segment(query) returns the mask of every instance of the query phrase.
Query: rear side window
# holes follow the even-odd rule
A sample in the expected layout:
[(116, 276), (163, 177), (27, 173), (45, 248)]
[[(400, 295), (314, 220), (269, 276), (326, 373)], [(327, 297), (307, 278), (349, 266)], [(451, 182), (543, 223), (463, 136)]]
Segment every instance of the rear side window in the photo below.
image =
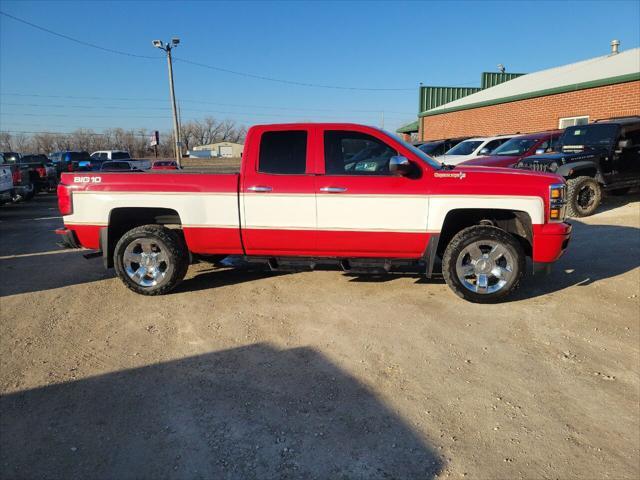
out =
[(130, 157), (129, 153), (125, 152), (113, 152), (112, 154), (112, 158), (113, 160), (126, 159), (130, 158)]
[(258, 169), (260, 173), (287, 174), (304, 174), (306, 170), (307, 131), (275, 131), (273, 132), (265, 132), (261, 138)]

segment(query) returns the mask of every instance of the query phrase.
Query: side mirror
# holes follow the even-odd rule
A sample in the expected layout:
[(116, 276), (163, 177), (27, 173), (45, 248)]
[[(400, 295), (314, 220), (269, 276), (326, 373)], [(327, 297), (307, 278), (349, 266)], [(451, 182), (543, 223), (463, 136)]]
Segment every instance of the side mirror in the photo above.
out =
[(544, 154), (546, 150), (543, 148), (539, 148), (535, 150), (535, 155), (540, 155)]
[(618, 143), (618, 148), (622, 150), (623, 149), (630, 148), (632, 145), (631, 139), (626, 139), (624, 140), (620, 140)]
[(410, 161), (406, 157), (397, 155), (390, 158), (389, 167), (390, 172), (396, 175), (401, 176), (405, 176), (409, 175), (412, 170), (412, 165)]
[(489, 155), (491, 151), (489, 148), (485, 147), (479, 151), (478, 155)]

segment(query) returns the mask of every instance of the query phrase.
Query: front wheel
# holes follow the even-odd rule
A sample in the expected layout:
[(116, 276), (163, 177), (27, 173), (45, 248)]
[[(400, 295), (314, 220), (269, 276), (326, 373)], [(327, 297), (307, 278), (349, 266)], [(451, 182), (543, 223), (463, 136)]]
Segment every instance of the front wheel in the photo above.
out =
[(181, 237), (174, 231), (160, 225), (144, 225), (130, 230), (124, 234), (116, 244), (114, 255), (114, 261), (116, 273), (127, 287), (137, 293), (145, 295), (159, 295), (169, 292), (179, 284), (186, 274), (189, 265), (187, 249)]
[(510, 294), (518, 286), (525, 269), (525, 255), (521, 245), (515, 237), (501, 229), (490, 226), (473, 226), (464, 229), (455, 235), (445, 250), (442, 263), (443, 275), (448, 286), (460, 297), (473, 303), (495, 303), (500, 301)]
[(600, 185), (594, 178), (586, 176), (579, 177), (567, 180), (567, 212), (569, 216), (576, 218), (589, 216), (594, 214), (601, 202), (602, 198), (602, 189)]

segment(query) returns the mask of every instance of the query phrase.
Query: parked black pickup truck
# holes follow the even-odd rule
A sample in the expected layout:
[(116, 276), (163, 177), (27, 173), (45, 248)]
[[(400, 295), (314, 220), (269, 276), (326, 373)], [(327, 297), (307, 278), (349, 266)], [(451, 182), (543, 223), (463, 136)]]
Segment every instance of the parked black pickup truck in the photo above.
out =
[(626, 194), (631, 188), (640, 186), (640, 117), (636, 116), (597, 121), (591, 124), (568, 127), (560, 138), (555, 152), (547, 154), (531, 156), (523, 159), (515, 166), (517, 168), (556, 173), (563, 176), (567, 181), (567, 208), (569, 216), (580, 217), (592, 215), (600, 204), (604, 190), (613, 194)]
[(50, 191), (56, 188), (58, 175), (56, 169), (51, 163), (46, 155), (40, 154), (30, 154), (26, 155), (21, 155), (18, 162), (29, 167), (30, 176), (37, 192), (42, 191)]

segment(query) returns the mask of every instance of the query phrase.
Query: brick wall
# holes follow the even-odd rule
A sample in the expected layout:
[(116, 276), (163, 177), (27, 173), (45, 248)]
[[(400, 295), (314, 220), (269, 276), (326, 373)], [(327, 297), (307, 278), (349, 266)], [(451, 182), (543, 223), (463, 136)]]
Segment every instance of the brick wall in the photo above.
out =
[(420, 139), (430, 140), (461, 136), (483, 136), (513, 133), (528, 133), (558, 128), (559, 118), (589, 115), (589, 121), (619, 116), (640, 115), (640, 80), (619, 84), (599, 87), (472, 109), (429, 116), (421, 118), (420, 127)]

